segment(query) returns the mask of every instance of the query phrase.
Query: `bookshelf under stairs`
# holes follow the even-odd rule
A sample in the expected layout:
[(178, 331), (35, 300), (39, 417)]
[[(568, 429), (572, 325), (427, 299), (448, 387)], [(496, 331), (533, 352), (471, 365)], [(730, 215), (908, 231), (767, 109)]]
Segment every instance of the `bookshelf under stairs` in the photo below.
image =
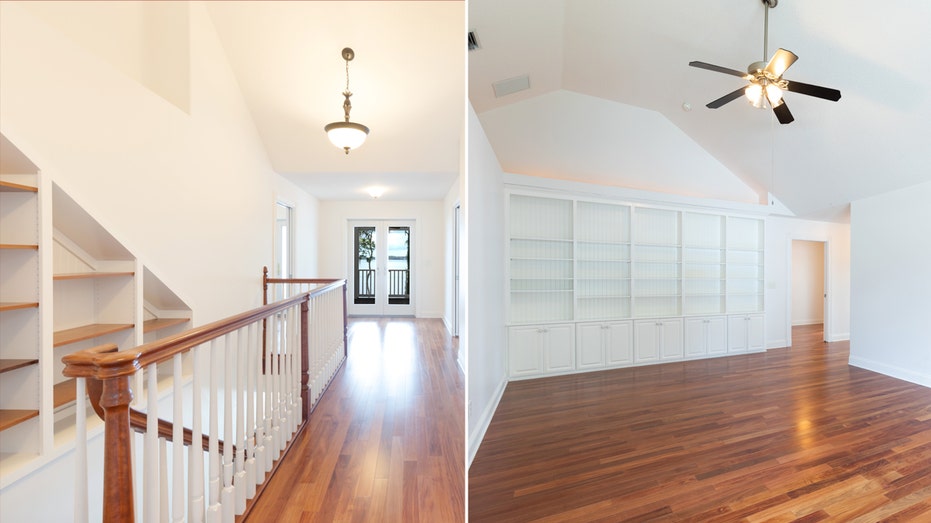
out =
[(735, 214), (730, 211), (535, 194), (514, 190), (508, 195), (508, 362), (510, 378), (515, 379), (758, 351), (763, 350), (764, 274), (763, 268), (764, 220), (759, 216)]
[[(192, 310), (150, 270), (53, 181), (46, 179), (36, 167), (29, 172), (8, 172), (6, 159), (0, 173), (0, 265), (0, 425), (0, 489), (74, 448), (75, 381), (62, 376), (62, 356), (105, 343), (114, 343), (122, 350), (180, 332), (191, 327)], [(95, 415), (89, 417), (89, 431), (102, 431), (102, 424)], [(22, 154), (4, 138), (4, 154)], [(25, 156), (16, 165), (32, 165)]]

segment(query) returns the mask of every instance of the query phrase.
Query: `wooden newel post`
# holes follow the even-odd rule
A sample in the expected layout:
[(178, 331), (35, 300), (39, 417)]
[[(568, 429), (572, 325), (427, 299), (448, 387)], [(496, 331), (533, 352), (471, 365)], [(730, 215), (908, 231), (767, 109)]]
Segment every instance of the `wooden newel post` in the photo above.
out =
[(120, 376), (103, 380), (103, 388), (100, 403), (105, 413), (105, 445), (104, 468), (103, 521), (107, 523), (134, 522), (133, 478), (132, 467), (130, 422), (129, 407), (133, 397), (129, 385), (128, 376)]
[(300, 344), (301, 356), (301, 398), (303, 403), (302, 414), (302, 423), (308, 420), (311, 407), (309, 384), (309, 310), (309, 298), (301, 303), (301, 323), (300, 327), (301, 331), (301, 340)]

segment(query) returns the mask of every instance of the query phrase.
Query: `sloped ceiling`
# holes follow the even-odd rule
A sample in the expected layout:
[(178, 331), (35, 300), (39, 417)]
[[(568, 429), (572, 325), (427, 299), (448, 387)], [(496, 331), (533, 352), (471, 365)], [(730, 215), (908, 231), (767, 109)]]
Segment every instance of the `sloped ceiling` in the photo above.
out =
[[(369, 199), (364, 189), (370, 184), (387, 187), (383, 199), (443, 199), (459, 172), (460, 140), (463, 134), (465, 88), (464, 1), (363, 1), (317, 2), (222, 1), (205, 3), (275, 170), (321, 199)], [(341, 120), (346, 74), (341, 49), (351, 46), (356, 55), (349, 68), (353, 120), (372, 129), (366, 144), (347, 155), (329, 143), (322, 128), (328, 123)]]
[[(713, 111), (703, 105), (743, 85), (739, 78), (689, 67), (688, 61), (698, 60), (740, 70), (763, 57), (763, 6), (760, 0), (712, 0), (705, 2), (678, 2), (643, 0), (469, 0), (469, 28), (476, 31), (482, 48), (469, 54), (469, 97), (506, 171), (535, 175), (540, 167), (533, 150), (515, 152), (502, 129), (519, 125), (501, 114), (510, 111), (512, 118), (525, 118), (528, 109), (506, 109), (548, 93), (567, 91), (595, 98), (586, 115), (571, 117), (566, 113), (538, 121), (535, 132), (541, 135), (567, 134), (604, 115), (642, 108), (661, 115), (762, 198), (770, 191), (801, 218), (845, 221), (850, 201), (931, 180), (931, 67), (925, 65), (931, 19), (931, 3), (910, 0), (892, 3), (828, 0), (782, 0), (770, 12), (769, 53), (782, 46), (801, 57), (784, 76), (793, 80), (840, 89), (843, 99), (834, 103), (788, 92), (785, 98), (797, 121), (780, 126), (768, 111), (754, 109), (741, 99)], [(619, 119), (608, 131), (588, 137), (590, 154), (580, 155), (575, 148), (555, 143), (545, 154), (559, 157), (560, 170), (545, 175), (577, 180), (586, 173), (611, 171), (611, 152), (636, 129), (639, 120)], [(617, 161), (610, 184), (645, 188), (653, 175)], [(657, 155), (689, 151), (674, 132), (666, 133), (667, 145), (635, 150), (647, 162), (664, 160)], [(495, 99), (491, 83), (529, 73), (532, 89)], [(716, 172), (707, 179), (716, 184), (723, 178)]]

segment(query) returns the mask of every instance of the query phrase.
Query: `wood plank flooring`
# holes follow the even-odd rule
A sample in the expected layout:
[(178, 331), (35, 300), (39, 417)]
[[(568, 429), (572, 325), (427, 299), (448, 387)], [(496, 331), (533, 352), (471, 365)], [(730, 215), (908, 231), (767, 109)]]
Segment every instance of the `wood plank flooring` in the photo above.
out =
[(822, 343), (820, 325), (793, 329), (793, 347), (763, 353), (516, 382), (510, 383), (469, 472), (469, 520), (477, 522), (554, 521), (685, 521), (690, 522), (761, 521), (931, 521), (931, 390), (848, 365), (849, 343)]
[(460, 522), (464, 520), (464, 379), (456, 363), (457, 340), (450, 337), (440, 319), (350, 319), (348, 359), (319, 404), (309, 422), (246, 520), (252, 522), (417, 522)]

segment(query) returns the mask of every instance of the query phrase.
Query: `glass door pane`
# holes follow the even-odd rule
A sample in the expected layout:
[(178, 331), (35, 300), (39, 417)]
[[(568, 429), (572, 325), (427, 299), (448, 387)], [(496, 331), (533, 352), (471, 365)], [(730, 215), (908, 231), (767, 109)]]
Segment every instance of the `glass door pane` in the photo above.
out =
[(404, 226), (390, 226), (388, 230), (388, 303), (394, 305), (407, 305), (411, 304), (410, 287), (411, 252), (410, 247), (410, 227)]
[(376, 241), (376, 228), (372, 226), (354, 227), (354, 269), (353, 273), (354, 285), (353, 304), (376, 304), (375, 299), (377, 276)]

